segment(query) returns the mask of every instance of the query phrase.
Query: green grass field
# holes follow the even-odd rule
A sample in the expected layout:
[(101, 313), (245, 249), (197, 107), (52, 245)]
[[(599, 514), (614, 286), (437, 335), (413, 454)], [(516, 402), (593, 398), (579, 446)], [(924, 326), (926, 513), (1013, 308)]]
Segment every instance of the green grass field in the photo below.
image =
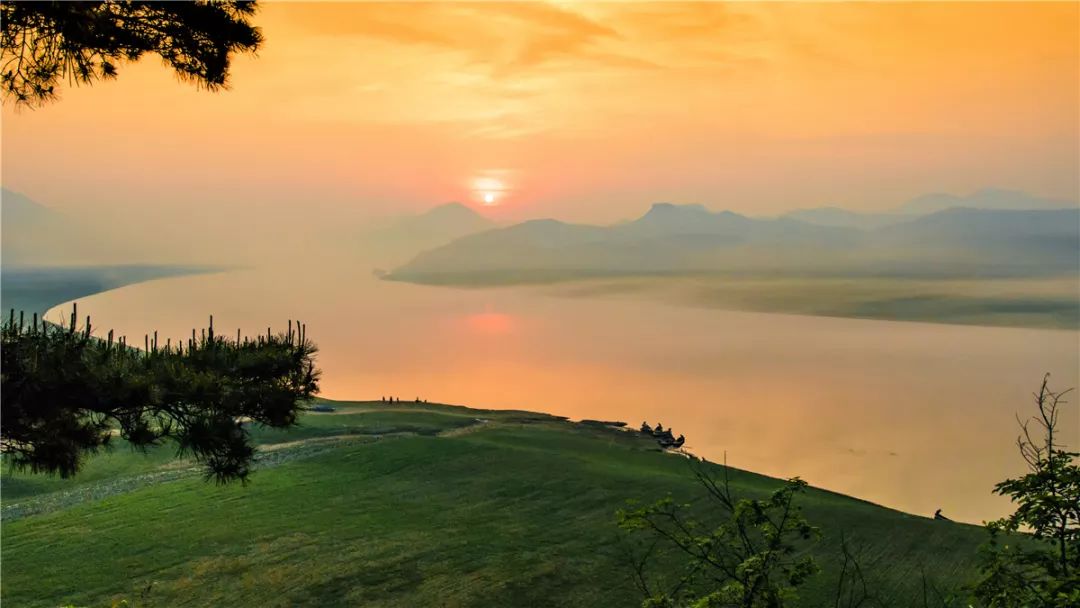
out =
[[(634, 606), (640, 601), (624, 561), (613, 513), (629, 499), (652, 500), (669, 494), (688, 501), (703, 494), (690, 478), (686, 458), (658, 451), (654, 442), (638, 434), (596, 425), (576, 424), (540, 414), (431, 405), (330, 402), (338, 411), (306, 414), (300, 429), (256, 432), (265, 454), (248, 486), (205, 483), (192, 463), (173, 460), (167, 446), (140, 455), (120, 446), (94, 458), (76, 480), (60, 480), (4, 471), (2, 479), (2, 601), (5, 606), (105, 606), (122, 597), (139, 606)], [(894, 598), (916, 597), (923, 569), (940, 585), (968, 579), (983, 532), (975, 527), (912, 516), (830, 492), (813, 490), (800, 498), (808, 517), (825, 535), (817, 549), (824, 571), (802, 592), (802, 606), (820, 606), (834, 584), (840, 531), (859, 547), (883, 592)], [(758, 496), (778, 486), (777, 480), (736, 470), (732, 480), (739, 491)]]

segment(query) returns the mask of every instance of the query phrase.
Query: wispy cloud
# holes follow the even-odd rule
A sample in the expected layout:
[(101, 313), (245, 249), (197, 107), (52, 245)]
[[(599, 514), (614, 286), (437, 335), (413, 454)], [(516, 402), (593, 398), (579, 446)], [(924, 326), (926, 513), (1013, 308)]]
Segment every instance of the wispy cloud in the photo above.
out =
[(539, 69), (573, 70), (618, 69), (655, 69), (664, 67), (663, 57), (678, 59), (722, 59), (710, 51), (732, 28), (745, 27), (750, 19), (723, 5), (706, 3), (686, 4), (675, 3), (614, 5), (529, 2), (500, 3), (338, 4), (288, 5), (289, 22), (313, 35), (374, 39), (406, 46), (425, 46), (456, 54), (467, 64), (486, 67), (494, 78), (505, 78)]
[[(1074, 3), (701, 3), (552, 1), (541, 3), (265, 3), (257, 19), (268, 39), (258, 58), (237, 58), (230, 92), (212, 96), (176, 84), (153, 62), (135, 62), (116, 82), (64, 90), (64, 102), (22, 116), (4, 107), (4, 144), (20, 151), (4, 158), (5, 175), (31, 174), (37, 184), (60, 192), (53, 166), (74, 175), (71, 183), (102, 184), (102, 188), (78, 188), (73, 197), (84, 198), (126, 180), (144, 181), (138, 201), (175, 179), (176, 167), (222, 187), (239, 182), (233, 160), (243, 153), (247, 178), (266, 185), (265, 197), (279, 196), (289, 181), (330, 192), (445, 198), (446, 187), (491, 166), (521, 166), (522, 191), (546, 200), (627, 202), (662, 198), (759, 200), (788, 204), (794, 187), (802, 200), (864, 200), (882, 187), (907, 192), (978, 189), (990, 173), (1009, 186), (1057, 196), (1076, 197), (1079, 7)], [(85, 154), (118, 159), (114, 170), (86, 169)], [(205, 141), (224, 137), (229, 145), (208, 151)], [(59, 139), (72, 142), (61, 151), (48, 143)]]

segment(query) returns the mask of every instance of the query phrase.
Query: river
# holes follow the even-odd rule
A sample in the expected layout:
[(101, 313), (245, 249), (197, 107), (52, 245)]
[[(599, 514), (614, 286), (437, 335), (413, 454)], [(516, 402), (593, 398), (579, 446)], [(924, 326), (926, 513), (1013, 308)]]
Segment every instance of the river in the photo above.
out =
[[(991, 495), (992, 484), (1024, 469), (1014, 444), (1018, 426), (1013, 415), (1034, 413), (1031, 396), (1046, 371), (1052, 373), (1052, 387), (1080, 386), (1080, 332), (930, 324), (723, 311), (667, 304), (636, 297), (559, 297), (539, 288), (457, 289), (380, 281), (366, 265), (298, 265), (148, 281), (80, 299), (79, 315), (91, 314), (96, 328), (114, 328), (138, 346), (147, 331), (179, 340), (214, 315), (217, 333), (283, 331), (287, 319), (300, 319), (320, 348), (323, 396), (335, 399), (378, 399), (384, 395), (487, 408), (536, 410), (570, 417), (660, 423), (687, 437), (686, 448), (709, 459), (777, 477), (801, 476), (811, 484), (925, 516), (940, 507), (949, 517), (974, 523), (1008, 513), (1008, 500)], [(1074, 402), (1061, 420), (1064, 440), (1075, 448), (1080, 437), (1080, 419)], [(51, 309), (50, 318), (60, 319), (70, 304)]]

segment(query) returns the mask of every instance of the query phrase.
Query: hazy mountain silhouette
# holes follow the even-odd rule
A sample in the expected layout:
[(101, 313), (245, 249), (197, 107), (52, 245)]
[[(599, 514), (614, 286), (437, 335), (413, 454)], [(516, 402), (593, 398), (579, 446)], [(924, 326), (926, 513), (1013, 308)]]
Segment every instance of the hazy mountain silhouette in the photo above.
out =
[[(213, 271), (220, 268), (205, 266), (149, 264), (142, 263), (140, 250), (118, 238), (103, 233), (50, 208), (39, 204), (24, 195), (4, 188), (0, 190), (0, 261), (3, 269), (0, 273), (0, 309), (16, 308), (28, 314), (43, 314), (50, 308), (66, 301), (149, 279)], [(124, 261), (101, 264), (102, 256)]]
[(874, 213), (858, 212), (836, 207), (818, 207), (820, 208), (803, 209), (785, 213), (782, 217), (822, 226), (844, 227), (868, 230), (878, 228), (910, 219), (910, 215), (898, 213)]
[(871, 241), (880, 268), (889, 269), (923, 266), (925, 274), (954, 274), (960, 276), (1043, 276), (1063, 274), (1075, 276), (1080, 270), (1080, 209), (1001, 210), (989, 209), (952, 208), (881, 228), (874, 232)]
[(655, 238), (676, 236), (705, 235), (713, 237), (712, 242), (747, 243), (772, 243), (778, 246), (797, 244), (832, 246), (857, 240), (859, 236), (857, 232), (841, 227), (828, 227), (808, 223), (789, 218), (769, 219), (753, 218), (729, 211), (711, 212), (700, 204), (678, 205), (667, 203), (655, 203), (645, 215), (634, 221), (608, 228), (617, 234), (639, 238)]
[(864, 235), (852, 229), (817, 226), (787, 219), (779, 220), (754, 219), (728, 211), (715, 213), (699, 205), (677, 205), (659, 202), (638, 220), (609, 226), (570, 224), (551, 219), (535, 220), (462, 238), (419, 255), (393, 273), (393, 278), (441, 281), (501, 280), (496, 277), (555, 279), (565, 272), (572, 276), (647, 273), (709, 272), (721, 267), (733, 267), (741, 259), (745, 268), (774, 263), (781, 259), (804, 257), (807, 251), (813, 251), (824, 257), (835, 257), (857, 243)]
[(390, 278), (423, 282), (468, 283), (541, 281), (588, 276), (715, 273), (736, 274), (816, 274), (838, 276), (963, 276), (973, 273), (989, 277), (1075, 272), (1080, 262), (1080, 209), (1011, 211), (957, 208), (870, 229), (841, 226), (822, 226), (786, 217), (774, 219), (749, 218), (729, 211), (711, 212), (702, 206), (659, 203), (635, 221), (608, 226), (575, 225), (552, 220), (536, 220), (472, 235), (420, 254), (393, 272)]
[(1028, 239), (1064, 239), (1068, 241), (1078, 238), (1080, 230), (1080, 209), (1006, 210), (963, 208), (951, 208), (880, 229), (875, 234), (880, 237), (891, 237), (917, 244), (930, 241), (976, 243), (996, 243), (1003, 240)]
[(454, 238), (493, 227), (495, 223), (466, 206), (457, 202), (449, 202), (435, 207), (417, 216), (401, 219), (394, 225), (393, 229), (403, 232), (408, 232), (414, 235), (427, 235), (440, 238), (447, 236)]
[(944, 193), (933, 193), (914, 198), (901, 206), (899, 212), (911, 214), (927, 214), (958, 207), (989, 210), (1038, 210), (1068, 208), (1076, 208), (1078, 203), (1065, 200), (1037, 197), (1022, 192), (1002, 189), (983, 189), (966, 196), (960, 196)]
[(32, 222), (46, 221), (54, 215), (51, 210), (33, 201), (24, 195), (3, 187), (0, 191), (0, 212), (4, 221), (25, 225)]
[(2, 187), (0, 192), (0, 259), (4, 266), (20, 266), (48, 264), (72, 260), (92, 237), (78, 233), (77, 227), (53, 210), (37, 203), (20, 193)]
[(0, 189), (0, 260), (5, 268), (52, 266), (86, 266), (103, 264), (129, 264), (145, 262), (145, 251), (127, 240), (121, 232), (108, 226), (88, 223), (85, 219), (76, 219), (52, 208), (40, 204), (23, 194), (4, 188)]
[(356, 237), (356, 244), (370, 258), (382, 263), (399, 263), (418, 251), (445, 244), (461, 237), (494, 228), (497, 224), (463, 204), (456, 202), (451, 202), (434, 207), (419, 215), (395, 218), (381, 225), (369, 229)]
[(958, 254), (977, 255), (982, 262), (1008, 267), (1054, 268), (1065, 270), (1075, 268), (1080, 250), (1080, 209), (1012, 210), (1000, 210), (953, 208), (880, 229), (875, 235), (875, 243), (913, 248), (925, 251), (954, 252)]
[[(193, 246), (190, 240), (184, 241), (175, 227), (148, 226), (135, 224), (125, 217), (111, 216), (107, 213), (68, 212), (40, 204), (27, 195), (0, 187), (0, 223), (2, 227), (0, 238), (0, 260), (5, 268), (54, 266), (75, 267), (124, 267), (128, 266), (169, 267), (181, 264), (186, 268), (191, 266), (193, 258), (198, 259), (200, 268), (205, 266), (205, 256), (197, 256), (202, 247)], [(177, 243), (187, 243), (183, 248)]]
[(864, 229), (874, 229), (910, 220), (912, 216), (929, 214), (953, 208), (967, 208), (989, 210), (1036, 210), (1077, 208), (1077, 203), (1064, 200), (1036, 197), (1023, 192), (1000, 189), (983, 189), (966, 196), (943, 193), (926, 194), (907, 201), (894, 210), (887, 212), (860, 212), (833, 206), (796, 210), (780, 216), (823, 226), (848, 227)]

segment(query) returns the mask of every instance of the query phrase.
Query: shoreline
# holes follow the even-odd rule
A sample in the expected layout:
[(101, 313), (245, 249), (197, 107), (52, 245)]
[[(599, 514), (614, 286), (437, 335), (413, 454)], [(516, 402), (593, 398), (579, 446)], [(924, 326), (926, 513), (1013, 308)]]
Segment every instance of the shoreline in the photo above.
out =
[[(528, 412), (485, 410), (443, 404), (322, 401), (336, 412), (304, 413), (300, 426), (286, 431), (252, 428), (262, 461), (246, 485), (218, 486), (201, 479), (197, 463), (176, 460), (172, 446), (161, 446), (141, 455), (119, 446), (90, 460), (81, 476), (65, 481), (5, 472), (3, 532), (11, 550), (4, 564), (4, 601), (27, 606), (96, 605), (111, 597), (145, 594), (151, 579), (153, 605), (210, 604), (236, 586), (237, 572), (262, 572), (268, 565), (283, 576), (261, 577), (235, 605), (264, 605), (284, 596), (297, 604), (341, 600), (339, 588), (325, 588), (326, 581), (347, 581), (368, 592), (383, 589), (386, 605), (477, 604), (548, 605), (557, 592), (566, 606), (632, 605), (637, 595), (632, 585), (596, 585), (595, 580), (623, 580), (626, 574), (625, 554), (617, 536), (616, 512), (630, 502), (644, 505), (671, 496), (696, 503), (703, 492), (682, 458), (666, 457), (650, 436)], [(825, 539), (810, 549), (828, 574), (813, 578), (800, 593), (805, 606), (823, 605), (834, 589), (836, 539), (843, 533), (876, 554), (889, 556), (877, 580), (884, 592), (899, 598), (915, 593), (907, 576), (922, 567), (936, 574), (941, 583), (963, 583), (976, 573), (977, 548), (987, 534), (976, 526), (917, 516), (817, 487), (808, 487), (797, 503)], [(780, 480), (728, 466), (732, 488), (742, 497), (765, 497), (781, 487)], [(391, 588), (368, 582), (364, 573), (394, 571), (405, 563), (412, 573), (407, 581), (391, 579)], [(83, 556), (110, 546), (114, 560), (87, 563)], [(712, 462), (703, 466), (718, 474), (724, 469)], [(206, 568), (206, 564), (230, 563), (230, 568)], [(127, 566), (119, 573), (113, 563), (119, 559)], [(178, 515), (192, 524), (176, 527)]]
[[(522, 416), (525, 420), (567, 424), (588, 429), (627, 435), (644, 440), (654, 438), (645, 435), (637, 428), (624, 421), (609, 421), (584, 418), (578, 419), (572, 417), (522, 409), (494, 409), (473, 407), (466, 405), (435, 402), (396, 401), (392, 403), (374, 400), (332, 399), (316, 397), (311, 405), (327, 405), (331, 407), (348, 408), (331, 411), (308, 410), (308, 415), (327, 416), (351, 415), (360, 412), (422, 411), (426, 409), (448, 409), (461, 413), (510, 416)], [(723, 467), (745, 474), (753, 475), (779, 483), (784, 482), (783, 478), (772, 475), (713, 461), (695, 454), (688, 448), (669, 449), (658, 446), (653, 451), (660, 454), (696, 459), (714, 466)], [(843, 499), (850, 500), (910, 517), (933, 520), (933, 516), (908, 511), (892, 506), (810, 483), (813, 490)], [(981, 529), (983, 524), (957, 520), (950, 520), (956, 524)], [(482, 424), (488, 424), (488, 419), (476, 418)]]
[(710, 310), (875, 321), (998, 328), (1080, 331), (1080, 281), (1070, 275), (1033, 278), (1009, 277), (979, 279), (945, 278), (940, 279), (871, 277), (753, 276), (714, 274), (596, 275), (483, 279), (469, 276), (396, 276), (391, 272), (379, 280), (426, 287), (467, 290), (526, 289), (548, 296), (585, 299), (638, 298), (667, 305)]
[(71, 266), (18, 266), (2, 268), (2, 280), (3, 301), (0, 305), (5, 312), (10, 309), (21, 310), (28, 314), (38, 313), (42, 318), (50, 310), (81, 298), (88, 297), (123, 287), (160, 279), (226, 272), (235, 268), (226, 266), (192, 265), (157, 265), (124, 264), (119, 265)]

